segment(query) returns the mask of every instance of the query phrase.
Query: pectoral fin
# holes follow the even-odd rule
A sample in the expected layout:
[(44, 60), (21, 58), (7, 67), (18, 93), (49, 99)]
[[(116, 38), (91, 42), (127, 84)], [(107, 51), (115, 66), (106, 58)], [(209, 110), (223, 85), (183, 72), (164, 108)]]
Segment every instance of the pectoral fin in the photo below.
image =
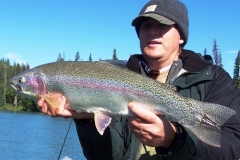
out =
[(46, 102), (50, 104), (50, 108), (48, 109), (52, 110), (52, 113), (57, 113), (59, 112), (58, 109), (62, 102), (61, 100), (62, 94), (60, 93), (48, 93), (50, 94), (46, 94), (42, 95), (42, 99), (43, 97), (46, 101)]

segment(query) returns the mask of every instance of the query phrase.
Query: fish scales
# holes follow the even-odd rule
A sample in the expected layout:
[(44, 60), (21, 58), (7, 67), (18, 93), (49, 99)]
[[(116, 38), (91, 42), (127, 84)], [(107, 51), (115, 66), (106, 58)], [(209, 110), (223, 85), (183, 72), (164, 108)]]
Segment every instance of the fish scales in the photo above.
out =
[[(107, 81), (105, 84), (106, 88), (113, 83), (114, 86), (119, 84), (123, 88), (127, 88), (128, 91), (130, 89), (134, 91), (137, 90), (139, 94), (147, 95), (141, 100), (139, 101), (146, 102), (150, 102), (155, 104), (154, 107), (156, 107), (156, 113), (160, 106), (170, 106), (169, 104), (173, 105), (173, 102), (177, 102), (174, 108), (168, 107), (164, 107), (161, 111), (168, 115), (171, 112), (173, 112), (173, 109), (176, 110), (176, 113), (181, 113), (177, 110), (181, 110), (182, 106), (186, 104), (180, 104), (186, 101), (181, 101), (182, 98), (175, 96), (175, 99), (170, 93), (167, 97), (164, 93), (165, 93), (167, 89), (169, 93), (169, 88), (164, 85), (160, 83), (156, 83), (156, 81), (140, 75), (138, 74), (133, 74), (131, 71), (123, 72), (121, 68), (113, 67), (106, 63), (98, 63), (100, 64), (94, 63), (94, 64), (86, 62), (79, 64), (73, 62), (66, 65), (66, 63), (61, 64), (61, 70), (60, 68), (53, 72), (50, 65), (54, 65), (53, 68), (58, 68), (59, 65), (55, 63), (46, 66), (46, 68), (42, 69), (42, 72), (48, 75), (54, 75), (54, 79), (55, 78), (59, 80), (61, 75), (66, 78), (70, 76), (77, 77), (80, 75), (83, 77), (90, 78), (86, 80), (96, 84), (100, 83), (103, 84)], [(200, 112), (194, 108), (191, 108), (194, 110), (193, 113)], [(174, 96), (176, 94), (174, 91), (170, 90)], [(61, 82), (57, 87), (59, 89), (61, 86)], [(49, 85), (49, 89), (51, 90), (50, 87), (54, 85)], [(149, 81), (146, 84), (146, 78)], [(101, 92), (100, 97), (104, 95)], [(185, 116), (185, 115), (176, 114), (176, 115)], [(83, 80), (77, 79), (80, 81), (87, 81)], [(128, 92), (124, 92), (124, 94), (128, 94)], [(182, 117), (174, 117), (179, 119)], [(68, 87), (72, 86), (69, 83)], [(116, 94), (115, 90), (112, 91)], [(114, 77), (112, 76), (114, 72)], [(73, 79), (72, 77), (69, 79)], [(130, 99), (127, 100), (130, 101)], [(161, 103), (164, 102), (164, 104)], [(56, 77), (57, 74), (57, 78)]]
[[(123, 64), (119, 67), (115, 66), (117, 61), (113, 62), (59, 62), (42, 65), (14, 76), (11, 80), (11, 85), (16, 92), (23, 96), (37, 100), (42, 94), (57, 93), (61, 93), (67, 98), (68, 108), (78, 111), (90, 112), (95, 114), (95, 123), (99, 133), (103, 134), (107, 124), (102, 127), (100, 122), (111, 122), (111, 115), (132, 116), (127, 107), (127, 104), (132, 101), (144, 104), (145, 108), (156, 114), (163, 114), (170, 120), (175, 121), (184, 126), (187, 130), (195, 135), (200, 140), (208, 144), (216, 146), (220, 146), (220, 130), (225, 121), (235, 113), (235, 111), (223, 106), (216, 104), (212, 104), (194, 100), (193, 99), (184, 97), (172, 90), (169, 86), (147, 77), (133, 72), (123, 68)], [(218, 114), (213, 112), (218, 109)], [(35, 84), (36, 79), (38, 79), (38, 83)], [(35, 87), (39, 85), (39, 89)]]

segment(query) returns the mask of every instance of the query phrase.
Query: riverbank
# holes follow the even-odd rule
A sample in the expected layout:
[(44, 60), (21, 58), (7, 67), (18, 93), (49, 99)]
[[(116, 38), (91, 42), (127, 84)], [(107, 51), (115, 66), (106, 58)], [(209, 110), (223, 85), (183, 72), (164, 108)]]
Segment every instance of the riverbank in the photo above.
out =
[(16, 107), (10, 104), (6, 104), (2, 106), (0, 106), (0, 111), (23, 111), (23, 107), (22, 106), (18, 106)]
[(8, 104), (7, 102), (7, 104), (0, 106), (0, 111), (12, 111), (16, 112), (17, 111), (32, 112), (41, 112), (36, 108), (32, 109), (34, 110), (28, 110), (30, 109), (26, 110), (26, 107), (21, 106), (17, 106), (17, 107), (11, 104)]

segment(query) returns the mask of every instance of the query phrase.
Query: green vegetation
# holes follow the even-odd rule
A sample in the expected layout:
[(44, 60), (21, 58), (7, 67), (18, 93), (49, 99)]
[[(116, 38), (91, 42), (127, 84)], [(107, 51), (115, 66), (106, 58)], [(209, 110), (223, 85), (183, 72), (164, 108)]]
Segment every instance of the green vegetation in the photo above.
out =
[(23, 107), (22, 106), (18, 106), (16, 107), (10, 104), (7, 104), (0, 106), (0, 110), (9, 111), (23, 111)]
[(118, 60), (116, 50), (115, 48), (113, 51), (113, 58), (111, 59), (115, 60)]
[(240, 89), (240, 80), (239, 73), (240, 59), (240, 50), (239, 50), (235, 60), (235, 63), (233, 73), (233, 79), (235, 83), (236, 83), (239, 89)]
[(220, 49), (218, 47), (216, 39), (214, 39), (212, 53), (213, 51), (213, 57), (215, 64), (215, 65), (223, 67), (222, 63), (222, 59)]
[[(36, 105), (32, 100), (21, 97), (16, 94), (12, 89), (9, 84), (10, 84), (10, 78), (16, 74), (29, 69), (31, 67), (27, 64), (19, 64), (14, 62), (12, 66), (9, 61), (10, 60), (2, 58), (4, 59), (0, 59), (0, 109), (3, 110), (11, 110), (16, 111), (14, 110), (23, 111), (36, 111), (38, 110)], [(25, 107), (20, 107), (23, 106)]]
[[(31, 105), (31, 108), (29, 105), (21, 106), (23, 105), (17, 106), (15, 106), (11, 104), (6, 103), (6, 104), (0, 106), (0, 111), (19, 111), (34, 112), (40, 112), (34, 103), (34, 105)], [(29, 106), (30, 107), (25, 107), (25, 106)]]

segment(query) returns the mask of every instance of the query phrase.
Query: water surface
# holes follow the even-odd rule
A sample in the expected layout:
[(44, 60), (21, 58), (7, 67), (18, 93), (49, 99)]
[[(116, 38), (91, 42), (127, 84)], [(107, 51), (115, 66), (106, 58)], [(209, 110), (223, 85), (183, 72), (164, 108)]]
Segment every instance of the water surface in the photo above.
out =
[(40, 113), (30, 113), (20, 112), (22, 113), (6, 112), (0, 111), (0, 159), (9, 160), (57, 160), (62, 159), (67, 157), (71, 159), (85, 160), (82, 151), (77, 135), (75, 125), (72, 119), (54, 118), (44, 115)]

